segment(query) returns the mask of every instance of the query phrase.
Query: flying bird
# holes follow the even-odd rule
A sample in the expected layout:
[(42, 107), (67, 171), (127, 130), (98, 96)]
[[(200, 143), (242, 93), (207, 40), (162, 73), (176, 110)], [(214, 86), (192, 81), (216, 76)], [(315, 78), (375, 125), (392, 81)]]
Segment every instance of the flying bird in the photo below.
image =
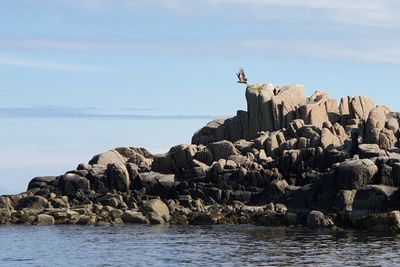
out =
[(247, 77), (246, 79), (245, 74), (243, 68), (240, 68), (239, 72), (237, 74), (238, 79), (237, 83), (240, 83), (247, 84)]

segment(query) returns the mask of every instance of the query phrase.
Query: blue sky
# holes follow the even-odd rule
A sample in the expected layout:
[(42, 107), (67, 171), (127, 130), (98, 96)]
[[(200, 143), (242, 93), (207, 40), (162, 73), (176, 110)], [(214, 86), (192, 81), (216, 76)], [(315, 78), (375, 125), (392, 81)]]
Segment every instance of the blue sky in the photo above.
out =
[(1, 0), (0, 5), (0, 137), (0, 193), (17, 193), (25, 190), (28, 182), (32, 177), (42, 175), (58, 175), (76, 167), (78, 163), (87, 161), (96, 153), (120, 146), (143, 146), (156, 153), (167, 151), (171, 145), (189, 142), (193, 132), (212, 119), (233, 116), (237, 109), (245, 109), (244, 88), (236, 83), (235, 74), (239, 67), (244, 67), (250, 82), (269, 82), (280, 85), (295, 83), (303, 83), (309, 96), (317, 89), (327, 91), (334, 98), (350, 95), (366, 95), (396, 110), (400, 110), (399, 94), (400, 74), (400, 2), (393, 0), (370, 1), (366, 0), (343, 1), (311, 0), (98, 0)]

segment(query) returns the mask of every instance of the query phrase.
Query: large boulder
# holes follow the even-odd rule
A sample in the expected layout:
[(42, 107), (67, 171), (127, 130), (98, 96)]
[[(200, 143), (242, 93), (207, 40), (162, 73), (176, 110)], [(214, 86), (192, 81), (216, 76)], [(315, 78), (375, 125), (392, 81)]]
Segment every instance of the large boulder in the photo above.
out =
[[(327, 103), (330, 97), (324, 92), (317, 91), (309, 98), (307, 103), (299, 108), (300, 118), (304, 120), (305, 123), (313, 125), (318, 127), (322, 127), (323, 123), (329, 120)], [(333, 103), (329, 102), (329, 108), (331, 112), (333, 109), (332, 104)]]
[(378, 172), (378, 167), (374, 163), (374, 162), (368, 159), (358, 159), (354, 160), (349, 160), (341, 163), (336, 170), (335, 180), (336, 186), (338, 190), (347, 190), (358, 189), (372, 182), (373, 178)]
[(192, 140), (192, 144), (197, 144), (197, 145), (201, 144), (206, 145), (213, 142), (219, 141), (225, 139), (226, 131), (226, 129), (225, 125), (226, 119), (217, 119), (208, 123), (207, 125), (200, 129), (193, 135)]
[(384, 156), (386, 155), (385, 151), (380, 149), (379, 145), (377, 144), (360, 144), (358, 147), (358, 154), (360, 158), (370, 158)]
[(323, 228), (332, 227), (334, 224), (332, 220), (321, 212), (319, 211), (312, 211), (308, 214), (307, 219), (307, 227), (312, 228)]
[(127, 169), (124, 165), (113, 163), (107, 165), (107, 175), (109, 183), (109, 189), (114, 189), (118, 191), (124, 192), (128, 192), (130, 187), (130, 179), (129, 174)]
[(364, 216), (373, 213), (387, 211), (390, 196), (397, 190), (397, 188), (388, 186), (380, 185), (368, 185), (356, 191), (354, 198), (353, 203), (352, 215), (354, 218)]
[(124, 223), (137, 224), (148, 224), (149, 222), (149, 220), (140, 212), (132, 210), (127, 210), (122, 214), (121, 218)]
[(386, 116), (383, 110), (382, 109), (377, 107), (372, 109), (369, 114), (368, 119), (366, 122), (365, 131), (365, 141), (366, 143), (375, 144), (379, 144), (379, 140), (380, 132), (384, 129), (386, 122)]
[(353, 226), (357, 229), (372, 231), (378, 232), (382, 232), (399, 233), (400, 231), (400, 211), (397, 210), (389, 212), (369, 215), (365, 217), (358, 218), (353, 220)]
[(79, 175), (71, 173), (68, 173), (58, 178), (58, 184), (61, 190), (61, 191), (64, 195), (73, 194), (80, 190), (85, 190), (90, 189), (90, 183), (88, 179)]
[(197, 151), (197, 146), (193, 145), (189, 145), (183, 144), (172, 147), (168, 153), (171, 154), (172, 165), (173, 169), (180, 168), (190, 168), (192, 164), (193, 159)]
[(137, 165), (141, 171), (149, 171), (151, 167), (153, 155), (145, 149), (143, 148), (136, 148), (130, 147), (132, 148), (124, 147), (114, 149), (125, 158), (126, 158), (128, 163), (132, 163)]
[(93, 157), (89, 162), (90, 165), (99, 164), (105, 166), (112, 163), (124, 165), (126, 164), (127, 159), (120, 154), (117, 150), (111, 150), (99, 154)]
[(272, 113), (272, 98), (274, 95), (274, 86), (271, 84), (255, 84), (247, 87), (246, 90), (246, 95), (248, 118), (248, 131), (250, 139), (255, 138), (258, 132), (264, 130), (270, 131), (274, 129), (274, 125)]
[(43, 176), (39, 177), (36, 177), (31, 180), (28, 185), (28, 190), (36, 188), (39, 188), (54, 184), (56, 177), (54, 176)]
[(213, 155), (214, 159), (214, 161), (218, 161), (220, 159), (228, 159), (231, 155), (235, 155), (238, 154), (237, 150), (231, 142), (226, 140), (222, 140), (224, 141), (215, 142), (208, 145), (207, 148), (209, 148)]
[(348, 97), (348, 103), (349, 107), (348, 108), (350, 115), (351, 118), (360, 119), (365, 121), (368, 117), (370, 112), (376, 105), (374, 101), (364, 96), (358, 96), (354, 97)]
[(340, 139), (327, 128), (323, 128), (322, 130), (321, 137), (321, 147), (325, 149), (329, 149), (340, 146), (341, 144)]
[(183, 145), (178, 145), (171, 148), (167, 153), (163, 154), (155, 155), (153, 159), (152, 170), (160, 172), (169, 173), (174, 173), (177, 169), (188, 168), (192, 167), (192, 162), (195, 157), (197, 150), (198, 150), (196, 145), (192, 145), (182, 144)]
[(298, 107), (304, 105), (306, 102), (306, 98), (304, 94), (304, 86), (300, 84), (291, 85), (279, 88), (275, 88), (275, 96), (272, 97), (272, 110), (274, 121), (274, 131), (282, 128), (287, 128), (290, 122), (296, 119), (296, 114)]
[(19, 202), (18, 210), (19, 209), (23, 209), (25, 208), (37, 211), (41, 211), (49, 207), (48, 201), (44, 197), (38, 196), (34, 195), (36, 196), (29, 196), (22, 198)]
[(170, 215), (169, 210), (166, 204), (162, 201), (158, 199), (151, 199), (153, 200), (144, 201), (143, 205), (145, 210), (148, 212), (156, 214), (157, 216), (161, 217), (164, 222), (168, 222), (170, 219)]
[(37, 218), (36, 223), (38, 225), (53, 225), (55, 224), (55, 220), (53, 216), (45, 214), (39, 214)]

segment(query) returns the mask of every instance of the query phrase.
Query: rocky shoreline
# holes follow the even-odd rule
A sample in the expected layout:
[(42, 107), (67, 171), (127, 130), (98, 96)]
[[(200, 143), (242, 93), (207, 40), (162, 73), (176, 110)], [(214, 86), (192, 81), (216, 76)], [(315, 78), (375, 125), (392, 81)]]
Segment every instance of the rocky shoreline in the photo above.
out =
[(365, 97), (344, 97), (339, 104), (325, 93), (317, 91), (309, 98), (305, 97), (303, 85), (279, 87), (268, 84), (249, 85), (246, 90), (247, 111), (237, 111), (236, 117), (212, 121), (195, 133), (190, 144), (173, 146), (167, 153), (155, 155), (143, 148), (118, 148), (96, 155), (86, 164), (79, 164), (77, 168), (59, 176), (36, 177), (32, 179), (26, 192), (16, 195), (0, 196), (0, 224), (29, 224), (38, 225), (61, 224), (112, 224), (129, 223), (152, 224), (251, 224), (271, 226), (305, 226), (313, 228), (325, 227), (335, 229), (347, 228), (380, 231), (400, 232), (400, 180), (399, 115)]

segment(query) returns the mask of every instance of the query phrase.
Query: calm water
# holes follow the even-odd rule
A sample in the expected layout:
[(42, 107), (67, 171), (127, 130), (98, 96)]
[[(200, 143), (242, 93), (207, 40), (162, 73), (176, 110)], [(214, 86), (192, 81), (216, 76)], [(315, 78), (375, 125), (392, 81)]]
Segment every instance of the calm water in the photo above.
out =
[(285, 266), (291, 265), (344, 266), (391, 266), (400, 265), (400, 236), (370, 236), (365, 233), (348, 232), (337, 234), (329, 232), (315, 232), (300, 228), (269, 228), (250, 226), (149, 226), (127, 225), (125, 226), (105, 226), (101, 227), (89, 226), (0, 226), (0, 266), (177, 266), (188, 265), (215, 266), (248, 266), (252, 265)]

